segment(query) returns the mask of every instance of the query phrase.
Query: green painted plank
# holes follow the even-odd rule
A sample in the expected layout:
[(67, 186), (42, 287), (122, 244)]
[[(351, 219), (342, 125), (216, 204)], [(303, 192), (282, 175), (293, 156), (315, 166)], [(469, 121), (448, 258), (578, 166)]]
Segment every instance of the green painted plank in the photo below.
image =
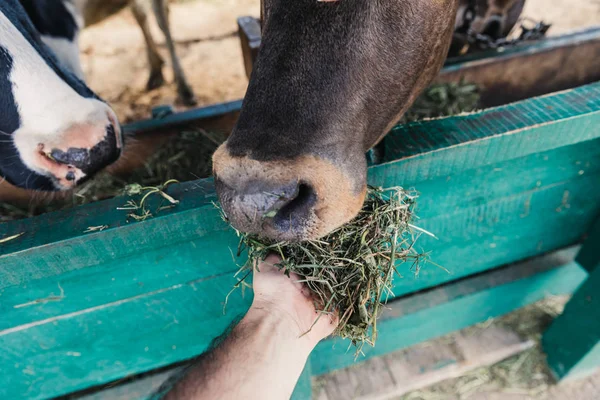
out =
[(385, 139), (385, 158), (388, 162), (370, 168), (368, 175), (371, 183), (388, 187), (391, 183), (416, 182), (454, 174), (461, 171), (550, 150), (600, 137), (600, 82), (554, 94), (535, 98), (466, 115), (412, 123), (395, 128)]
[[(431, 264), (424, 264), (416, 279), (407, 264), (399, 266), (399, 271), (406, 277), (395, 280), (394, 293), (399, 296), (454, 280), (498, 266), (578, 242), (587, 227), (590, 216), (596, 214), (600, 200), (600, 187), (593, 184), (600, 179), (600, 175), (582, 175), (572, 180), (515, 196), (504, 197), (454, 213), (420, 221), (419, 225), (438, 234), (439, 240), (423, 236), (417, 246), (430, 252), (432, 260), (450, 271), (449, 273)], [(71, 271), (58, 275), (4, 288), (0, 293), (0, 314), (4, 317), (0, 322), (0, 330), (28, 324), (141, 295), (190, 282), (232, 276), (237, 269), (230, 250), (237, 247), (237, 238), (232, 232), (224, 232), (158, 249), (109, 263)], [(565, 192), (569, 192), (569, 207), (562, 207)], [(526, 216), (522, 211), (524, 202), (529, 205), (530, 211)], [(465, 263), (470, 258), (475, 261)], [(91, 288), (89, 282), (95, 282)]]
[[(389, 353), (466, 327), (506, 313), (541, 299), (545, 296), (572, 292), (585, 278), (585, 273), (575, 262), (565, 266), (528, 276), (531, 271), (518, 265), (452, 284), (421, 295), (414, 296), (388, 304), (389, 310), (384, 311), (383, 320), (378, 324), (379, 334), (375, 347), (364, 346), (365, 357), (361, 357), (359, 361)], [(312, 374), (319, 375), (352, 365), (355, 361), (354, 353), (345, 340), (331, 339), (320, 343), (311, 356)]]
[[(215, 235), (215, 241), (199, 240), (167, 248), (163, 248), (137, 256), (98, 266), (76, 270), (44, 279), (6, 288), (0, 292), (0, 331), (14, 327), (120, 301), (177, 286), (199, 281), (224, 277), (231, 278), (238, 269), (227, 249), (227, 245), (235, 248), (238, 240), (229, 241)], [(225, 297), (218, 297), (214, 299), (220, 304)]]
[(562, 315), (558, 317), (544, 334), (542, 340), (543, 347), (547, 355), (548, 364), (557, 378), (562, 379), (580, 378), (592, 373), (600, 367), (600, 269), (595, 269), (576, 291), (571, 299), (567, 304)]
[[(449, 175), (417, 182), (403, 181), (403, 185), (408, 188), (414, 187), (420, 194), (417, 205), (417, 213), (420, 218), (425, 219), (450, 213), (479, 204), (484, 204), (500, 197), (535, 191), (582, 176), (600, 173), (600, 139), (588, 141), (493, 164), (467, 170)], [(527, 214), (528, 210), (524, 205), (522, 213)], [(383, 182), (384, 187), (394, 182)]]
[[(408, 159), (371, 167), (369, 174), (371, 183), (384, 185), (413, 184), (426, 180), (459, 173), (466, 170), (600, 137), (598, 95), (600, 84), (593, 84), (540, 98), (528, 100), (508, 106), (496, 112), (486, 111), (478, 114), (431, 121), (426, 125), (411, 125), (412, 138), (402, 134), (403, 148), (398, 143), (398, 131), (393, 132), (389, 139), (388, 156), (394, 151), (399, 157), (408, 155), (406, 147), (415, 145), (417, 131), (427, 133), (421, 136), (419, 155), (413, 148)], [(143, 251), (176, 243), (220, 229), (216, 211), (209, 209), (215, 197), (211, 180), (205, 180), (173, 187), (168, 191), (181, 202), (176, 208), (161, 212), (158, 217), (141, 222), (126, 222), (126, 212), (117, 210), (125, 202), (123, 198), (113, 199), (62, 212), (53, 213), (21, 221), (7, 223), (0, 225), (0, 238), (23, 233), (18, 239), (2, 244), (0, 248), (0, 273), (10, 278), (13, 284), (113, 260)], [(89, 226), (109, 225), (105, 231), (88, 234), (83, 233)]]
[(600, 264), (600, 213), (595, 219), (595, 223), (589, 231), (587, 239), (585, 241), (580, 253), (578, 255), (576, 261), (590, 273), (599, 268)]
[[(207, 308), (206, 286), (185, 286), (123, 302), (112, 311), (107, 307), (71, 318), (58, 320), (29, 329), (26, 336), (19, 341), (6, 341), (6, 335), (0, 334), (0, 347), (11, 350), (1, 355), (0, 362), (3, 373), (0, 379), (0, 398), (39, 398), (50, 397), (129, 377), (142, 372), (195, 356), (206, 349), (215, 335), (223, 331), (234, 318), (235, 312), (213, 320), (204, 319), (201, 311)], [(568, 286), (578, 284), (584, 274), (573, 266), (553, 269), (572, 260), (578, 249), (567, 249), (514, 266), (509, 270), (492, 272), (486, 279), (474, 278), (389, 304), (394, 312), (385, 315), (381, 326), (389, 326), (390, 318), (408, 318), (401, 328), (393, 327), (393, 337), (400, 335), (395, 342), (388, 335), (384, 337), (386, 349), (391, 346), (402, 347), (406, 344), (403, 332), (414, 340), (425, 339), (430, 327), (422, 321), (413, 324), (411, 317), (427, 310), (445, 307), (437, 312), (443, 315), (461, 315), (460, 323), (473, 323), (492, 314), (488, 307), (493, 306), (493, 311), (498, 311), (498, 307), (515, 307), (535, 300), (539, 295), (559, 292)], [(124, 382), (124, 386), (135, 385), (135, 394), (142, 398), (157, 385), (153, 378), (148, 385)], [(249, 300), (234, 296), (232, 304), (240, 309), (246, 308)], [(127, 398), (126, 393), (132, 393), (132, 389), (122, 388), (116, 391)], [(348, 346), (344, 343), (336, 343), (337, 353)], [(443, 325), (450, 329), (455, 325), (439, 322), (437, 328)], [(92, 398), (104, 398), (97, 391)], [(503, 299), (503, 303), (497, 302), (488, 303), (494, 299)], [(482, 298), (478, 294), (487, 290), (487, 295)], [(65, 343), (58, 343), (67, 336), (71, 336)], [(126, 317), (132, 314), (138, 315), (137, 319)], [(527, 294), (529, 288), (536, 288), (531, 294)], [(467, 317), (480, 318), (465, 321)], [(111, 384), (108, 388), (112, 389), (118, 384)], [(500, 291), (492, 289), (495, 284)], [(424, 330), (419, 333), (421, 323)], [(449, 303), (458, 302), (454, 307)]]
[(225, 330), (232, 320), (247, 309), (252, 296), (241, 297), (239, 293), (232, 294), (229, 301), (230, 307), (226, 315), (221, 314), (223, 300), (235, 281), (228, 273), (220, 279), (207, 280), (169, 287), (158, 291), (51, 319), (0, 331), (0, 348), (5, 349), (0, 356), (0, 365), (3, 373), (0, 377), (0, 398), (18, 398), (22, 396), (33, 399), (58, 396), (109, 382), (188, 359), (204, 352), (215, 337)]
[[(413, 274), (400, 268), (406, 279), (395, 279), (394, 292), (397, 297), (431, 287), (489, 269), (579, 242), (582, 236), (588, 228), (592, 217), (597, 214), (600, 201), (600, 191), (594, 183), (600, 181), (600, 175), (594, 175), (581, 180), (580, 184), (569, 182), (541, 191), (509, 198), (505, 198), (458, 213), (421, 221), (417, 223), (424, 228), (437, 234), (439, 239), (421, 236), (416, 249), (428, 251), (431, 260), (447, 269), (449, 273), (431, 264), (424, 264), (419, 271), (417, 279), (407, 279)], [(569, 207), (556, 211), (560, 206), (567, 190), (570, 195)], [(525, 203), (529, 203), (530, 213), (524, 216), (522, 210)]]
[[(117, 210), (125, 204), (128, 198), (121, 197), (84, 206), (0, 225), (0, 237), (8, 236), (12, 230), (24, 234), (20, 237), (1, 246), (0, 251), (6, 252), (0, 256), (0, 288), (99, 264), (108, 261), (181, 242), (203, 237), (210, 241), (211, 236), (223, 231), (229, 231), (230, 227), (223, 221), (213, 204), (216, 198), (212, 181), (206, 180), (172, 186), (168, 192), (175, 198), (180, 200), (180, 204), (174, 209), (161, 211), (157, 216), (142, 222), (127, 222), (127, 214), (131, 211)], [(90, 227), (108, 225), (106, 230), (89, 234), (82, 233)], [(161, 198), (151, 198), (150, 209), (154, 210), (163, 204)]]

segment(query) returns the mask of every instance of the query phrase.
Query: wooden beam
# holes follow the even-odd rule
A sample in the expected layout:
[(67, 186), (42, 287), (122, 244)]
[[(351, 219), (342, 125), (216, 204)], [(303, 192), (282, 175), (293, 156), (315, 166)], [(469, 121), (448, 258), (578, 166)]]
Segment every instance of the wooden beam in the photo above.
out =
[(492, 50), (471, 56), (469, 55), (447, 60), (445, 67), (435, 81), (437, 83), (456, 82), (463, 81), (476, 84), (480, 92), (480, 107), (486, 108), (575, 87), (600, 80), (600, 70), (597, 66), (597, 61), (600, 57), (600, 26), (559, 36), (549, 37), (533, 43), (500, 50)]
[(254, 17), (238, 17), (238, 32), (241, 44), (242, 52), (246, 74), (248, 78), (250, 78), (252, 71), (258, 52), (261, 42), (261, 30), (260, 21)]
[(462, 376), (476, 369), (488, 367), (505, 359), (516, 355), (535, 346), (535, 341), (521, 339), (516, 333), (506, 328), (490, 325), (492, 326), (468, 328), (468, 333), (462, 331), (383, 356), (370, 359), (358, 365), (318, 377), (319, 387), (315, 389), (317, 400), (345, 400), (349, 399), (364, 400), (385, 400), (396, 399), (410, 392), (430, 386), (442, 381)]
[[(542, 343), (547, 356), (548, 363), (555, 376), (559, 379), (578, 379), (589, 375), (596, 371), (600, 366), (600, 269), (596, 268), (574, 294), (572, 298), (567, 304), (563, 313), (552, 324), (543, 336)], [(595, 247), (597, 250), (600, 243), (596, 241)]]
[[(56, 371), (72, 371), (67, 381), (62, 380), (62, 376), (46, 375), (35, 369), (27, 370), (51, 380), (46, 386), (20, 370), (16, 382), (23, 382), (22, 390), (29, 390), (32, 397), (39, 393), (46, 397), (87, 387), (91, 384), (107, 383), (106, 387), (99, 387), (74, 396), (85, 400), (145, 398), (177, 369), (160, 369), (154, 373), (144, 374), (136, 378), (134, 374), (145, 371), (138, 366), (146, 359), (156, 357), (157, 367), (165, 360), (165, 353), (157, 353), (166, 337), (179, 340), (176, 346), (183, 345), (188, 351), (188, 359), (202, 351), (203, 343), (208, 343), (213, 339), (201, 334), (213, 321), (194, 317), (184, 318), (175, 310), (169, 312), (164, 298), (157, 298), (148, 305), (154, 320), (141, 324), (123, 325), (118, 321), (102, 318), (103, 324), (92, 324), (83, 336), (73, 338), (68, 346), (82, 345), (88, 336), (98, 336), (97, 329), (109, 324), (103, 331), (108, 337), (93, 338), (89, 341), (90, 351), (95, 349), (103, 358), (83, 362), (90, 355), (79, 349), (80, 356), (67, 356), (65, 352), (76, 350), (58, 346), (45, 350), (54, 357), (48, 368), (57, 363)], [(440, 335), (455, 330), (456, 326), (483, 321), (489, 317), (535, 301), (547, 295), (567, 293), (579, 284), (585, 277), (585, 273), (572, 262), (579, 248), (570, 248), (527, 261), (485, 276), (468, 279), (391, 303), (381, 333), (385, 339), (374, 349), (383, 354), (426, 339), (433, 333)], [(333, 363), (341, 360), (341, 364), (333, 369), (342, 368), (355, 360), (352, 351), (346, 352), (348, 345), (345, 341), (335, 341), (335, 348), (331, 349), (334, 357)], [(320, 364), (324, 349), (332, 345), (331, 341), (319, 346), (311, 358), (311, 365)], [(111, 380), (104, 379), (109, 369), (124, 368), (129, 372)], [(180, 294), (177, 298), (180, 302), (176, 308), (189, 309), (187, 295)], [(23, 358), (35, 365), (44, 365), (42, 360), (32, 359), (29, 353), (22, 352)], [(119, 339), (110, 340), (110, 328), (118, 329)], [(0, 385), (0, 395), (4, 396), (13, 392), (2, 392), (9, 387)], [(233, 318), (231, 312), (219, 318), (229, 321)], [(15, 371), (11, 368), (2, 370), (4, 374), (14, 375)], [(10, 376), (0, 377), (0, 383), (9, 382)], [(199, 303), (196, 308), (206, 308), (212, 306)], [(460, 315), (460, 321), (452, 322), (455, 315)], [(149, 314), (136, 312), (147, 320)], [(59, 325), (53, 329), (59, 331), (66, 328)], [(39, 339), (35, 346), (47, 344)], [(114, 351), (117, 356), (114, 360), (109, 353)], [(126, 310), (122, 309), (112, 314), (117, 315)], [(29, 338), (43, 338), (43, 335), (36, 335)], [(173, 323), (173, 317), (178, 318), (178, 324)], [(146, 343), (150, 344), (148, 351), (144, 350)], [(6, 365), (5, 360), (1, 360), (0, 365)], [(118, 381), (123, 377), (129, 377), (124, 381)], [(136, 354), (135, 348), (139, 348), (140, 353)], [(369, 358), (375, 354), (368, 353)], [(310, 374), (316, 375), (313, 369)], [(115, 344), (120, 350), (114, 349)]]
[[(387, 141), (386, 152), (386, 163), (371, 167), (368, 174), (370, 183), (375, 185), (416, 187), (434, 179), (446, 179), (475, 169), (558, 148), (591, 140), (600, 137), (600, 84), (595, 84), (536, 99), (532, 99), (490, 111), (414, 124), (394, 130)], [(119, 210), (128, 199), (121, 197), (68, 210), (0, 225), (0, 238), (21, 234), (17, 239), (0, 244), (0, 281), (4, 286), (105, 262), (202, 236), (208, 237), (214, 232), (225, 232), (228, 228), (212, 205), (216, 198), (211, 179), (171, 187), (168, 192), (180, 201), (177, 207), (157, 213), (155, 217), (142, 221), (127, 219), (128, 210)], [(101, 232), (83, 233), (91, 226), (109, 226)], [(156, 211), (161, 201), (158, 195), (149, 206)]]
[[(383, 355), (466, 327), (493, 317), (501, 315), (539, 300), (546, 296), (570, 293), (585, 279), (585, 271), (574, 262), (557, 268), (551, 259), (525, 266), (518, 264), (478, 276), (469, 278), (389, 303), (378, 323), (379, 333), (375, 347), (363, 346), (364, 355), (357, 359), (345, 340), (331, 339), (321, 342), (311, 356), (311, 366), (314, 374), (319, 375), (350, 366), (356, 362)], [(562, 255), (557, 260), (563, 261), (566, 256)]]
[(590, 230), (582, 248), (576, 259), (577, 262), (590, 273), (591, 273), (600, 267), (600, 215), (594, 220), (596, 221)]

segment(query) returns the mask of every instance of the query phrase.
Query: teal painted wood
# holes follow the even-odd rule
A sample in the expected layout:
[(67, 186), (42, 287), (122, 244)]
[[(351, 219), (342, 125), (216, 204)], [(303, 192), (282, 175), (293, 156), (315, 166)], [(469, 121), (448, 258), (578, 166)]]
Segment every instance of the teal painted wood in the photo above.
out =
[[(0, 226), (0, 237), (28, 230), (21, 238), (0, 246), (0, 348), (15, 349), (0, 355), (0, 367), (5, 374), (0, 380), (0, 398), (26, 392), (32, 398), (68, 393), (182, 361), (199, 354), (232, 318), (245, 311), (252, 297), (232, 296), (226, 316), (222, 316), (223, 301), (233, 282), (234, 265), (229, 250), (238, 240), (210, 204), (215, 199), (210, 180), (170, 187), (170, 192), (182, 202), (178, 206), (144, 222), (126, 222), (125, 212), (116, 210), (126, 199), (114, 199), (62, 213), (58, 213)], [(598, 140), (588, 137), (599, 128), (585, 121), (596, 121), (597, 113), (583, 107), (578, 115), (558, 116), (556, 122), (542, 123), (490, 137), (490, 160), (483, 160), (478, 140), (413, 156), (406, 160), (380, 165), (370, 179), (387, 179), (388, 184), (409, 184), (423, 191), (420, 211), (424, 218), (416, 224), (439, 234), (439, 241), (422, 238), (421, 247), (432, 252), (432, 259), (450, 269), (451, 275), (431, 265), (423, 268), (416, 280), (406, 268), (405, 278), (396, 281), (395, 294), (406, 294), (577, 242), (598, 211)], [(513, 149), (531, 145), (521, 138), (542, 127), (546, 130), (538, 136), (541, 155), (532, 150), (515, 155)], [(463, 147), (472, 147), (484, 162), (464, 161)], [(587, 129), (588, 136), (577, 139), (568, 121)], [(412, 171), (429, 165), (428, 174), (408, 173), (405, 180), (396, 168)], [(110, 225), (106, 231), (83, 235), (88, 226)], [(453, 160), (455, 167), (446, 171), (435, 159)], [(449, 122), (431, 121), (433, 133)], [(494, 150), (494, 144), (508, 147), (503, 156)], [(568, 139), (558, 144), (549, 137), (565, 135)], [(550, 96), (556, 101), (566, 93)]]
[[(531, 271), (525, 271), (525, 277), (521, 275), (524, 271), (518, 266), (493, 272), (443, 287), (422, 295), (412, 296), (404, 300), (398, 300), (391, 303), (378, 324), (379, 334), (375, 347), (364, 346), (365, 357), (361, 357), (359, 361), (378, 356), (437, 337), (503, 314), (541, 299), (551, 294), (571, 293), (585, 278), (585, 272), (575, 262), (565, 266), (528, 276)], [(312, 371), (316, 376), (355, 364), (353, 349), (348, 350), (348, 341), (332, 339), (320, 343), (311, 356)]]
[[(96, 265), (143, 251), (187, 240), (225, 227), (210, 204), (215, 198), (211, 181), (201, 181), (173, 187), (170, 192), (182, 202), (174, 209), (161, 212), (158, 217), (141, 222), (126, 222), (126, 211), (116, 210), (126, 199), (119, 198), (93, 204), (73, 210), (50, 214), (22, 221), (2, 224), (0, 228), (0, 238), (23, 233), (18, 239), (0, 245), (0, 283), (16, 284), (73, 269)], [(429, 122), (429, 133), (424, 132), (424, 147), (421, 154), (406, 159), (372, 167), (369, 171), (370, 182), (377, 185), (390, 186), (395, 185), (416, 186), (425, 181), (454, 175), (472, 169), (583, 141), (600, 136), (598, 102), (590, 99), (600, 91), (599, 83), (544, 97), (543, 101), (532, 99), (509, 106), (512, 113), (506, 111), (493, 118), (487, 114), (483, 140), (480, 132), (481, 124), (475, 123), (476, 116), (456, 117)], [(88, 234), (83, 233), (89, 226), (110, 226), (105, 231)], [(462, 128), (447, 135), (436, 133), (453, 126)], [(520, 121), (504, 130), (505, 119)], [(568, 111), (561, 111), (563, 102), (572, 102)], [(388, 150), (398, 152), (398, 156), (409, 154), (402, 150), (394, 150), (389, 146)], [(527, 114), (540, 114), (539, 118), (527, 118)], [(456, 145), (462, 139), (466, 141), (461, 145)], [(449, 146), (441, 151), (442, 144)], [(398, 136), (397, 130), (391, 137)]]
[(577, 257), (576, 261), (590, 273), (599, 268), (600, 264), (600, 215), (598, 215), (593, 226), (590, 230), (587, 238), (580, 252)]
[(300, 377), (293, 393), (290, 400), (312, 400), (312, 373), (310, 363), (307, 363)]
[[(129, 221), (127, 215), (132, 211), (118, 210), (128, 201), (129, 197), (120, 197), (84, 206), (0, 225), (0, 238), (22, 233), (17, 239), (0, 245), (0, 288), (99, 264), (131, 255), (197, 238), (210, 236), (222, 231), (233, 233), (229, 227), (221, 218), (213, 203), (217, 200), (211, 179), (172, 186), (166, 191), (181, 202), (175, 208), (161, 211), (154, 217), (141, 222)], [(164, 205), (165, 200), (157, 196), (150, 199), (149, 207), (153, 211)], [(88, 227), (109, 226), (101, 232), (85, 233)]]
[[(457, 171), (488, 165), (600, 137), (600, 82), (555, 94), (534, 98), (468, 115), (412, 123), (395, 127), (385, 139), (386, 150), (385, 159), (389, 162), (370, 168), (369, 173), (370, 182), (388, 187), (389, 182), (416, 182), (451, 175)], [(454, 152), (447, 152), (451, 148), (455, 148)], [(438, 153), (442, 148), (444, 154)]]
[[(93, 384), (101, 384), (103, 377), (113, 376), (105, 382), (135, 375), (144, 370), (135, 370), (156, 356), (155, 362), (170, 364), (180, 349), (186, 349), (188, 354), (203, 351), (215, 335), (221, 332), (232, 321), (235, 311), (215, 320), (204, 320), (199, 310), (206, 308), (205, 286), (190, 290), (187, 284), (185, 289), (177, 289), (151, 294), (144, 299), (147, 309), (136, 320), (122, 315), (133, 310), (125, 304), (141, 300), (135, 299), (109, 306), (117, 309), (107, 314), (106, 309), (90, 310), (83, 323), (78, 315), (79, 338), (76, 334), (65, 344), (56, 343), (72, 330), (66, 325), (75, 321), (56, 320), (47, 324), (47, 329), (25, 339), (20, 347), (13, 341), (10, 354), (16, 362), (14, 368), (5, 368), (6, 353), (0, 363), (3, 367), (3, 374), (0, 378), (0, 398), (43, 398), (86, 388)], [(555, 267), (572, 261), (577, 249), (568, 249), (512, 267), (508, 270), (496, 271), (486, 278), (480, 277), (470, 279), (390, 304), (393, 310), (382, 323), (385, 331), (390, 318), (409, 318), (400, 330), (394, 326), (392, 334), (396, 341), (387, 336), (385, 348), (404, 346), (408, 337), (412, 340), (425, 339), (433, 320), (427, 316), (418, 318), (429, 320), (429, 324), (422, 320), (415, 321), (410, 319), (429, 308), (445, 307), (434, 315), (461, 316), (460, 323), (473, 323), (484, 319), (501, 308), (534, 301), (543, 295), (560, 293), (568, 287), (577, 286), (586, 274), (577, 266)], [(137, 398), (143, 398), (158, 385), (152, 380), (148, 384), (134, 385)], [(110, 393), (118, 393), (125, 398), (134, 391), (126, 387), (116, 390), (114, 383), (108, 387)], [(441, 320), (435, 326), (441, 333), (443, 328), (453, 329), (455, 323)], [(234, 295), (231, 306), (244, 308), (244, 301)], [(347, 343), (336, 343), (336, 350), (342, 354), (347, 348)], [(346, 358), (337, 354), (342, 363), (338, 368), (343, 367), (347, 359), (354, 360), (350, 353)], [(22, 352), (23, 348), (34, 342), (33, 351)], [(9, 378), (20, 367), (20, 376)], [(121, 374), (108, 374), (113, 369), (120, 370)], [(177, 307), (168, 307), (172, 301), (177, 301)], [(101, 392), (91, 398), (103, 398)], [(483, 298), (477, 295), (483, 291), (487, 293)], [(175, 290), (181, 291), (177, 296), (172, 295)], [(98, 352), (95, 358), (90, 356), (94, 351)], [(204, 334), (212, 328), (213, 334)], [(49, 358), (41, 357), (45, 351)], [(194, 314), (184, 318), (190, 311)]]
[(124, 133), (140, 135), (144, 133), (167, 129), (192, 123), (197, 123), (202, 120), (219, 117), (232, 113), (237, 112), (241, 109), (242, 99), (234, 101), (212, 105), (207, 107), (203, 107), (181, 112), (170, 114), (162, 118), (153, 118), (139, 121), (123, 126)]
[[(574, 294), (566, 306), (563, 313), (555, 320), (543, 336), (542, 343), (547, 356), (548, 363), (552, 371), (558, 379), (573, 379), (580, 378), (592, 373), (600, 367), (600, 269), (596, 268)], [(597, 250), (600, 243), (595, 244)]]
[[(577, 242), (587, 227), (591, 215), (595, 215), (600, 201), (600, 189), (596, 184), (600, 175), (585, 175), (523, 195), (503, 197), (454, 213), (419, 221), (419, 225), (436, 232), (440, 238), (434, 239), (424, 236), (417, 246), (430, 252), (432, 260), (447, 269), (449, 273), (431, 264), (425, 264), (415, 279), (409, 265), (403, 265), (398, 268), (405, 278), (395, 280), (394, 293), (399, 296), (430, 287)], [(161, 290), (190, 282), (231, 277), (238, 267), (235, 263), (230, 250), (237, 247), (237, 237), (229, 231), (217, 232), (211, 235), (134, 255), (109, 263), (83, 268), (5, 288), (0, 291), (0, 314), (4, 317), (0, 322), (0, 330), (33, 323)], [(569, 193), (568, 204), (563, 204), (565, 192)], [(527, 214), (523, 211), (525, 203), (530, 210)], [(219, 311), (218, 302), (213, 307)], [(88, 282), (95, 282), (91, 288)]]

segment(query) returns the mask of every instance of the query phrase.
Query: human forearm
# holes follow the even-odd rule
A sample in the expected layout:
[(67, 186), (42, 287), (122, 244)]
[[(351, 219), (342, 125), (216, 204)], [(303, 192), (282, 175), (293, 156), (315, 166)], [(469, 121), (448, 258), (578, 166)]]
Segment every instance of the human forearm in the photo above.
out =
[(279, 400), (289, 398), (300, 375), (310, 353), (316, 344), (308, 336), (302, 336), (301, 328), (290, 318), (253, 306), (247, 314), (220, 345), (202, 357), (173, 388), (165, 398), (169, 400), (174, 399), (250, 399), (254, 398)]

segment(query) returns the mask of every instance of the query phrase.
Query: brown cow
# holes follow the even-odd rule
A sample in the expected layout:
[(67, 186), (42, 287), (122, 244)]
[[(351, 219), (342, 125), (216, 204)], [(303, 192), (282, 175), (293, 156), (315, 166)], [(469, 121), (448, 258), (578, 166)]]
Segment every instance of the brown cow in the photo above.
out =
[(366, 151), (380, 141), (440, 70), (449, 48), (459, 0), (343, 0), (336, 2), (265, 0), (262, 47), (256, 61), (239, 120), (230, 138), (214, 154), (214, 171), (217, 190), (224, 210), (233, 225), (243, 231), (256, 233), (277, 239), (294, 240), (320, 237), (354, 217), (363, 204), (366, 191)]

